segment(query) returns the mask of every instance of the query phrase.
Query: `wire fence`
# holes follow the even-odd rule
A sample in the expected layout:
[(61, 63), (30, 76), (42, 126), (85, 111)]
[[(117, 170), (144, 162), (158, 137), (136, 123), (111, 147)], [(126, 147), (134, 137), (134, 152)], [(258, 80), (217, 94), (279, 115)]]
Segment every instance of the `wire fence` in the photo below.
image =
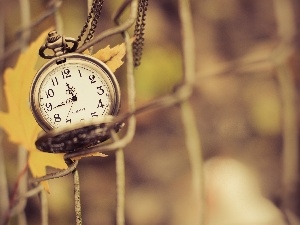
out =
[[(184, 60), (186, 67), (184, 84), (175, 93), (158, 100), (141, 109), (135, 109), (135, 92), (133, 72), (133, 55), (130, 41), (130, 37), (126, 30), (132, 26), (136, 19), (136, 15), (138, 11), (138, 1), (125, 1), (116, 14), (114, 20), (117, 22), (129, 3), (130, 5), (130, 15), (126, 21), (115, 27), (105, 31), (97, 36), (88, 44), (85, 47), (77, 50), (81, 52), (97, 43), (103, 39), (112, 35), (121, 33), (123, 34), (127, 52), (126, 57), (127, 78), (128, 86), (128, 105), (129, 113), (125, 116), (119, 116), (121, 121), (128, 121), (128, 128), (126, 134), (120, 139), (113, 133), (114, 143), (80, 152), (75, 152), (65, 156), (66, 160), (72, 157), (85, 154), (87, 152), (95, 152), (116, 151), (117, 191), (117, 224), (125, 224), (124, 219), (124, 186), (125, 182), (123, 149), (133, 138), (135, 131), (135, 114), (139, 111), (149, 110), (152, 108), (158, 108), (170, 106), (184, 101), (189, 98), (192, 89), (191, 82), (194, 76), (195, 62), (194, 53), (193, 32), (191, 22), (192, 21), (189, 6), (187, 2), (179, 2), (181, 6), (180, 16), (183, 24), (183, 33), (184, 51), (187, 59)], [(27, 176), (23, 176), (18, 185), (18, 195), (26, 195), (18, 200), (17, 204), (11, 200), (9, 206), (6, 203), (3, 208), (8, 208), (7, 212), (2, 214), (4, 219), (2, 224), (7, 224), (9, 220), (14, 214), (18, 213), (19, 224), (26, 224), (26, 216), (24, 211), (26, 203), (26, 199), (34, 194), (43, 193), (39, 185), (35, 188), (27, 191), (26, 186)], [(60, 20), (60, 16), (57, 10), (61, 3), (57, 1), (52, 2), (54, 8), (45, 13), (36, 21), (30, 24), (30, 3), (27, 1), (20, 1), (21, 16), (23, 22), (22, 27), (29, 28), (22, 31), (19, 46), (12, 48), (11, 52), (19, 47), (25, 49), (30, 35), (30, 29), (52, 13), (54, 13), (57, 30), (61, 30)], [(76, 169), (77, 161), (73, 162), (66, 171), (59, 172), (35, 179), (34, 182), (38, 182), (64, 176), (69, 173), (73, 173), (74, 177), (74, 186), (75, 206), (76, 224), (82, 224), (79, 177)], [(48, 224), (48, 216), (45, 197), (45, 193), (41, 195), (42, 203), (41, 212), (42, 224)], [(194, 170), (195, 182), (195, 191), (198, 199), (202, 196), (198, 178), (200, 170), (197, 166)], [(20, 156), (21, 161), (19, 164), (22, 169), (27, 159), (22, 148), (18, 151), (24, 156)], [(198, 157), (199, 145), (195, 146), (190, 146), (191, 152), (195, 151), (198, 166), (199, 165), (198, 161), (202, 158)], [(183, 106), (188, 117), (192, 116), (192, 111), (188, 108), (190, 107), (186, 101)], [(193, 123), (190, 119), (185, 122), (190, 123), (187, 127), (193, 127)], [(3, 53), (3, 58), (7, 57)], [(23, 168), (23, 172), (27, 173)]]
[[(297, 97), (298, 93), (296, 79), (289, 60), (294, 57), (297, 46), (297, 38), (298, 32), (294, 7), (298, 4), (294, 1), (286, 0), (273, 0), (274, 15), (277, 31), (276, 35), (277, 39), (274, 46), (268, 54), (257, 54), (252, 57), (240, 57), (228, 63), (218, 71), (199, 73), (195, 74), (198, 62), (196, 55), (197, 50), (193, 25), (197, 30), (201, 30), (191, 13), (190, 1), (180, 0), (175, 4), (178, 11), (181, 37), (180, 39), (183, 69), (181, 82), (171, 93), (151, 101), (140, 108), (136, 106), (136, 91), (130, 30), (136, 19), (138, 7), (138, 0), (125, 0), (116, 11), (113, 21), (118, 21), (115, 26), (104, 31), (95, 36), (91, 42), (78, 50), (80, 52), (114, 35), (122, 34), (126, 47), (126, 104), (127, 111), (114, 118), (117, 123), (125, 122), (126, 126), (125, 132), (120, 136), (112, 132), (113, 143), (104, 144), (94, 148), (66, 154), (65, 157), (66, 161), (71, 158), (94, 152), (115, 153), (116, 188), (117, 202), (115, 211), (116, 215), (116, 224), (120, 225), (125, 224), (126, 213), (125, 206), (125, 167), (124, 151), (136, 136), (136, 116), (145, 114), (153, 110), (161, 111), (167, 108), (179, 108), (180, 113), (176, 115), (181, 122), (181, 127), (190, 166), (192, 186), (191, 190), (193, 198), (189, 205), (193, 208), (192, 222), (186, 218), (192, 224), (211, 224), (204, 218), (207, 216), (204, 193), (204, 170), (202, 146), (208, 146), (200, 141), (199, 128), (197, 114), (193, 108), (199, 103), (192, 98), (201, 90), (201, 86), (195, 85), (199, 79), (203, 84), (212, 78), (233, 74), (246, 74), (251, 73), (260, 74), (268, 74), (273, 71), (272, 77), (278, 84), (278, 95), (281, 100), (281, 133), (282, 137), (281, 164), (282, 169), (280, 179), (281, 189), (278, 203), (278, 207), (285, 218), (286, 224), (299, 224), (298, 214), (299, 208), (296, 200), (299, 196), (298, 135), (298, 116)], [(0, 151), (0, 191), (1, 195), (0, 216), (0, 221), (2, 225), (10, 224), (16, 216), (20, 225), (27, 224), (28, 213), (25, 209), (31, 197), (40, 196), (40, 220), (37, 224), (50, 224), (49, 219), (47, 195), (38, 182), (73, 174), (75, 215), (77, 225), (85, 222), (82, 216), (83, 205), (80, 199), (80, 186), (78, 170), (78, 161), (70, 162), (67, 170), (52, 173), (40, 178), (30, 179), (28, 175), (27, 152), (20, 146), (18, 150), (18, 171), (19, 177), (12, 187), (8, 182), (6, 174), (9, 167), (5, 162), (6, 150), (1, 146)], [(21, 29), (16, 31), (18, 33), (17, 40), (7, 47), (5, 36), (4, 18), (0, 18), (0, 67), (2, 72), (5, 68), (7, 59), (18, 54), (19, 50), (27, 49), (33, 30), (47, 19), (52, 18), (56, 28), (60, 33), (64, 33), (60, 6), (68, 2), (56, 1), (49, 1), (48, 5), (36, 20), (31, 20), (30, 0), (20, 0), (18, 3), (22, 22)], [(2, 0), (0, 17), (4, 17), (5, 4)], [(206, 142), (206, 135), (202, 135), (202, 141)], [(5, 136), (1, 132), (1, 142)], [(5, 102), (3, 95), (0, 102)], [(192, 0), (192, 6), (197, 5)], [(118, 19), (126, 17), (124, 21)], [(91, 5), (90, 0), (86, 4)]]

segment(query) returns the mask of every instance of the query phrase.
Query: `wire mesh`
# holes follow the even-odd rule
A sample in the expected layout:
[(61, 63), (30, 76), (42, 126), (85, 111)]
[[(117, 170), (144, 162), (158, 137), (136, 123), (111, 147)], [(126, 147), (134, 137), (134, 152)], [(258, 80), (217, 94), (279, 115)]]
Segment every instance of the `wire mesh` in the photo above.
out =
[[(156, 220), (151, 217), (149, 224), (237, 224), (249, 224), (252, 220), (243, 219), (241, 223), (237, 216), (232, 220), (226, 217), (225, 221), (214, 219), (219, 217), (214, 208), (222, 197), (217, 189), (211, 194), (218, 196), (211, 200), (210, 192), (204, 194), (204, 190), (215, 188), (203, 175), (207, 168), (202, 161), (202, 150), (207, 161), (214, 156), (233, 156), (259, 169), (265, 168), (261, 180), (271, 174), (278, 178), (269, 180), (269, 184), (263, 182), (268, 198), (272, 200), (283, 216), (285, 224), (299, 224), (299, 198), (298, 111), (297, 67), (290, 61), (299, 59), (296, 52), (298, 38), (296, 1), (288, 0), (275, 0), (262, 3), (255, 1), (249, 4), (244, 1), (229, 1), (226, 10), (220, 1), (191, 1), (194, 16), (191, 18), (189, 1), (179, 0), (177, 4), (173, 2), (148, 3), (161, 7), (160, 11), (172, 15), (171, 11), (177, 9), (178, 17), (156, 15), (165, 20), (160, 23), (181, 25), (181, 37), (174, 37), (174, 42), (182, 47), (182, 59), (183, 69), (181, 82), (174, 90), (140, 107), (136, 107), (136, 87), (134, 73), (139, 73), (133, 69), (132, 54), (129, 33), (136, 16), (137, 1), (126, 1), (116, 15), (121, 16), (125, 7), (132, 8), (129, 17), (117, 26), (99, 33), (94, 39), (77, 52), (81, 52), (116, 34), (122, 34), (126, 45), (127, 102), (126, 111), (115, 119), (119, 121), (126, 121), (127, 129), (120, 139), (116, 136), (113, 143), (89, 150), (65, 155), (66, 159), (91, 152), (116, 152), (116, 159), (118, 191), (116, 193), (118, 201), (117, 209), (110, 209), (118, 215), (109, 223), (125, 224), (124, 202), (125, 168), (134, 169), (136, 161), (142, 164), (147, 162), (137, 158), (141, 153), (129, 151), (136, 144), (135, 151), (141, 149), (148, 150), (144, 143), (140, 145), (138, 138), (142, 142), (147, 140), (140, 134), (144, 132), (143, 124), (136, 123), (136, 116), (151, 115), (153, 109), (176, 119), (170, 121), (173, 126), (168, 131), (177, 138), (181, 137), (184, 143), (173, 140), (166, 142), (171, 137), (165, 134), (162, 141), (157, 137), (158, 133), (151, 134), (151, 128), (147, 137), (158, 144), (149, 146), (162, 149), (164, 144), (176, 149), (175, 145), (186, 146), (188, 159), (179, 154), (181, 162), (176, 165), (184, 168), (184, 162), (189, 162), (189, 172), (192, 185), (185, 185), (182, 192), (173, 190), (169, 187), (172, 183), (160, 172), (169, 192), (189, 196), (186, 192), (191, 192), (192, 199), (188, 200), (174, 194), (164, 206), (171, 209), (158, 208), (163, 212), (156, 214), (150, 210), (149, 215), (159, 215)], [(30, 213), (24, 211), (32, 196), (41, 195), (41, 222), (34, 223), (48, 224), (48, 208), (47, 197), (39, 185), (27, 191), (27, 177), (14, 184), (18, 191), (11, 191), (13, 196), (9, 198), (9, 187), (6, 176), (8, 165), (4, 161), (6, 150), (1, 146), (0, 165), (1, 194), (0, 223), (5, 225), (17, 215), (19, 224), (26, 224), (26, 220), (32, 222)], [(51, 1), (35, 19), (31, 20), (30, 1), (22, 1), (11, 3), (19, 6), (23, 24), (14, 31), (20, 35), (10, 45), (4, 40), (5, 32), (0, 32), (2, 46), (0, 55), (2, 70), (29, 42), (29, 37), (41, 23), (53, 23), (62, 34), (66, 27), (63, 23), (61, 6), (69, 2)], [(275, 95), (279, 101), (280, 127), (278, 132), (272, 125), (265, 127), (262, 120), (256, 124), (249, 119), (245, 122), (243, 115), (256, 116), (256, 108), (264, 109), (265, 101), (260, 105), (252, 99), (265, 98), (265, 94), (252, 96), (254, 91), (249, 90), (249, 97), (244, 89), (248, 85), (261, 85), (271, 89), (267, 95), (275, 88)], [(33, 180), (36, 182), (61, 177), (80, 169), (76, 161), (65, 171), (61, 171)], [(181, 209), (176, 203), (176, 197), (192, 209), (185, 213), (182, 218), (175, 214)], [(135, 210), (126, 212), (130, 224), (139, 224), (142, 220), (129, 218), (140, 211), (136, 205)], [(225, 101), (223, 95), (240, 104), (254, 104), (252, 108), (246, 107), (237, 109), (235, 104)], [(78, 208), (82, 202), (77, 202), (76, 224), (82, 224), (81, 212)], [(83, 224), (86, 216), (89, 225), (88, 205), (83, 203)], [(82, 192), (82, 198), (88, 199), (88, 195), (96, 196), (99, 188), (99, 183), (94, 193)], [(180, 176), (184, 169), (176, 171), (181, 179), (175, 186), (179, 189), (182, 182), (186, 184), (186, 180)], [(19, 156), (23, 161), (18, 164), (22, 172), (26, 167), (26, 158)], [(139, 174), (127, 175), (130, 182), (139, 182), (135, 175), (141, 178)], [(146, 203), (157, 205), (150, 200), (146, 201), (148, 196), (147, 191), (140, 195)], [(156, 125), (167, 124), (169, 120), (155, 118)], [(6, 2), (2, 1), (0, 17), (5, 15)], [(243, 28), (251, 19), (256, 16), (253, 26)], [(265, 155), (261, 152), (264, 148), (269, 149), (270, 144), (273, 151)], [(247, 103), (232, 95), (246, 95)], [(245, 29), (250, 38), (244, 41), (242, 33)], [(247, 21), (242, 21), (247, 15), (241, 16), (242, 12), (250, 13)], [(271, 13), (267, 13), (266, 17), (262, 17), (267, 7)], [(124, 165), (123, 152), (128, 162)], [(151, 174), (140, 171), (152, 179)], [(217, 92), (215, 88), (220, 88), (224, 93)], [(157, 23), (149, 29), (160, 27)], [(233, 198), (227, 206), (234, 205)], [(240, 34), (232, 25), (241, 29)], [(0, 26), (4, 30), (4, 18)], [(174, 208), (170, 206), (170, 201), (174, 201)], [(264, 156), (273, 158), (263, 161)], [(221, 46), (212, 46), (215, 41)], [(172, 218), (166, 218), (167, 214), (172, 214)], [(266, 36), (258, 37), (255, 32)], [(198, 132), (198, 128), (201, 133), (201, 143)], [(27, 152), (20, 148), (20, 154)], [(269, 186), (280, 185), (278, 189)], [(193, 31), (193, 22), (195, 30), (195, 41)], [(130, 196), (140, 196), (130, 192)], [(144, 156), (150, 157), (151, 151)], [(104, 199), (102, 204), (108, 207)], [(159, 32), (154, 32), (161, 39)], [(97, 211), (106, 210), (98, 207)], [(79, 185), (79, 181), (75, 181), (75, 185)], [(132, 191), (140, 191), (135, 187)], [(79, 195), (77, 191), (75, 202)], [(213, 52), (214, 54), (202, 55)], [(275, 167), (280, 163), (280, 168)], [(194, 57), (195, 51), (198, 57)]]

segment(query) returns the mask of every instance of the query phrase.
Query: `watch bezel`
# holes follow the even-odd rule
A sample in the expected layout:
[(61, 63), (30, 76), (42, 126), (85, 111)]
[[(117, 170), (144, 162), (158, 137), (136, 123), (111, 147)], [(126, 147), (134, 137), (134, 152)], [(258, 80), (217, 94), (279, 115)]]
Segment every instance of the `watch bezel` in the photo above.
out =
[(71, 63), (79, 63), (82, 65), (86, 65), (91, 68), (97, 71), (104, 78), (108, 85), (110, 93), (112, 103), (112, 107), (108, 115), (117, 115), (120, 107), (120, 88), (117, 80), (114, 74), (108, 67), (105, 63), (91, 56), (82, 54), (74, 53), (71, 53), (64, 55), (60, 58), (54, 58), (49, 61), (40, 68), (37, 72), (33, 80), (30, 91), (30, 106), (35, 119), (41, 128), (46, 132), (55, 129), (55, 127), (51, 125), (43, 115), (41, 108), (39, 105), (39, 94), (42, 83), (49, 73), (62, 64)]

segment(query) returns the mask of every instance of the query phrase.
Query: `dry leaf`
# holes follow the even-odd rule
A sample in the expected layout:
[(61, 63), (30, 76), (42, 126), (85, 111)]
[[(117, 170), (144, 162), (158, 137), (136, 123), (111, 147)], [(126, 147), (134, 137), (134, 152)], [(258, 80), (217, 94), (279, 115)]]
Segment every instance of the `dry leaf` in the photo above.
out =
[(114, 46), (116, 47), (110, 48), (110, 45), (106, 46), (105, 48), (101, 49), (96, 53), (92, 56), (102, 61), (103, 62), (109, 67), (112, 72), (114, 72), (124, 63), (122, 60), (126, 53), (126, 51), (125, 44), (123, 43), (121, 44)]
[[(38, 134), (41, 130), (41, 129), (36, 122), (31, 112), (29, 105), (29, 94), (32, 80), (36, 72), (35, 67), (39, 56), (38, 53), (40, 46), (44, 43), (47, 33), (51, 30), (47, 30), (40, 35), (35, 42), (32, 43), (19, 57), (15, 67), (6, 69), (4, 73), (4, 82), (5, 84), (4, 89), (7, 100), (8, 108), (8, 113), (0, 112), (0, 125), (7, 133), (10, 141), (14, 143), (22, 146), (29, 151), (29, 167), (34, 177), (38, 177), (46, 175), (46, 167), (49, 166), (60, 169), (66, 169), (67, 167), (63, 158), (63, 154), (54, 154), (41, 152), (37, 150), (34, 144)], [(49, 191), (48, 183), (43, 181), (44, 188)]]

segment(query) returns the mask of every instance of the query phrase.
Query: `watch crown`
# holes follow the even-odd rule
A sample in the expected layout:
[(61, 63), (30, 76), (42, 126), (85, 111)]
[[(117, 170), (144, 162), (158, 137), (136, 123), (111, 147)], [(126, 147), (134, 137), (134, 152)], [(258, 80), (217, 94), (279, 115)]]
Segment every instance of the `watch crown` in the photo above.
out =
[(50, 43), (52, 43), (56, 41), (61, 38), (61, 35), (58, 34), (57, 31), (53, 30), (54, 31), (50, 31), (48, 34), (47, 42)]

